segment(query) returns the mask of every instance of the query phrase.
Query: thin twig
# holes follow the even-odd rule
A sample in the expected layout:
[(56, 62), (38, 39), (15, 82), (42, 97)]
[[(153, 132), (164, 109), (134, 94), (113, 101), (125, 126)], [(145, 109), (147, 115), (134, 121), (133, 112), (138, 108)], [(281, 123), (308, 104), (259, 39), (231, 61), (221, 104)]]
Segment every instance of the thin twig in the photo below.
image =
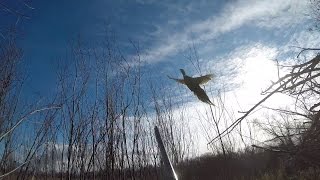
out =
[(2, 139), (10, 133), (20, 125), (23, 121), (24, 120), (29, 116), (34, 114), (38, 112), (45, 111), (45, 110), (58, 109), (62, 107), (60, 106), (53, 106), (49, 107), (46, 107), (41, 109), (37, 109), (30, 112), (23, 116), (14, 126), (9, 129), (11, 130), (9, 130), (2, 135), (1, 134), (0, 141), (1, 143)]
[(297, 46), (290, 46), (293, 47), (301, 49), (303, 49), (298, 53), (297, 58), (298, 58), (302, 52), (307, 51), (315, 51), (320, 50), (320, 48), (305, 48)]
[(22, 17), (28, 19), (30, 19), (30, 17), (15, 10), (9, 8), (9, 7), (2, 3), (0, 3), (0, 7), (1, 5), (4, 9), (12, 14), (17, 15), (15, 16)]
[(9, 175), (17, 170), (23, 166), (31, 160), (31, 159), (27, 161), (26, 161), (14, 169), (9, 172), (2, 175), (0, 175), (0, 178), (3, 178)]

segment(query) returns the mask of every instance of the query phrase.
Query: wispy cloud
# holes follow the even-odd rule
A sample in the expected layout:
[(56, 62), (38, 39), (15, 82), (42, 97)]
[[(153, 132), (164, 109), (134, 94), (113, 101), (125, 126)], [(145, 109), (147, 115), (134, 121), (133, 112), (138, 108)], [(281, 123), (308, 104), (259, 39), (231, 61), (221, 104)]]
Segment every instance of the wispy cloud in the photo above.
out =
[(188, 25), (180, 32), (173, 33), (171, 32), (162, 33), (159, 37), (159, 43), (147, 51), (143, 57), (147, 61), (151, 63), (161, 61), (166, 57), (175, 54), (188, 48), (188, 45), (192, 43), (201, 43), (210, 40), (241, 27), (245, 25), (254, 25), (260, 28), (267, 28), (269, 29), (285, 27), (299, 23), (305, 18), (304, 13), (308, 8), (308, 1), (284, 0), (256, 1), (252, 0), (239, 0), (225, 5), (223, 10), (219, 14), (215, 14), (203, 21), (193, 22)]
[[(283, 47), (279, 47), (283, 54), (289, 54), (298, 55), (298, 54), (302, 49), (300, 48), (318, 48), (320, 45), (320, 38), (319, 33), (315, 31), (314, 31), (305, 30), (301, 31), (292, 35), (292, 36), (287, 43)], [(315, 56), (318, 52), (319, 51), (306, 51), (302, 54), (301, 55), (302, 57), (311, 58)]]

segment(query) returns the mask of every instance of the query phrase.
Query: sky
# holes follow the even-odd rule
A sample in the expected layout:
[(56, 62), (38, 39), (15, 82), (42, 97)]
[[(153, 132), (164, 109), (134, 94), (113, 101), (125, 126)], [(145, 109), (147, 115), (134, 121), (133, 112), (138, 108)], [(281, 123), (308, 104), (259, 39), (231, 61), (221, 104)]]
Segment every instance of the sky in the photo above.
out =
[[(277, 79), (277, 71), (274, 60), (285, 62), (294, 61), (300, 49), (293, 47), (319, 47), (320, 37), (317, 31), (310, 31), (314, 26), (314, 21), (310, 9), (310, 0), (271, 0), (267, 1), (251, 0), (228, 0), (224, 1), (214, 0), (181, 0), (173, 1), (165, 0), (161, 1), (153, 0), (68, 0), (44, 1), (38, 0), (26, 1), (30, 8), (24, 5), (22, 0), (13, 1), (9, 0), (3, 0), (0, 13), (1, 37), (4, 38), (6, 25), (14, 23), (23, 33), (18, 43), (23, 49), (28, 78), (25, 88), (26, 97), (33, 94), (44, 96), (50, 94), (56, 82), (56, 61), (65, 56), (67, 47), (76, 37), (81, 36), (88, 46), (97, 47), (96, 43), (104, 37), (106, 29), (111, 29), (115, 34), (121, 50), (129, 58), (135, 53), (130, 41), (139, 44), (142, 60), (151, 77), (162, 82), (167, 86), (174, 90), (172, 95), (192, 109), (194, 116), (205, 107), (188, 89), (169, 80), (166, 75), (181, 78), (180, 68), (186, 69), (187, 73), (195, 76), (213, 72), (216, 78), (205, 87), (213, 101), (219, 89), (223, 88), (227, 90), (226, 97), (227, 106), (237, 110), (245, 110), (261, 99), (260, 93), (271, 81)], [(190, 47), (194, 47), (197, 51), (201, 72), (198, 71), (186, 57), (190, 52)], [(3, 4), (26, 14), (30, 19), (22, 18), (18, 19), (14, 14), (5, 10)], [(283, 104), (290, 101), (285, 97), (277, 97), (269, 102)], [(310, 52), (302, 55), (310, 58), (315, 53)], [(197, 126), (199, 132), (205, 127)], [(207, 141), (200, 135), (201, 142)]]

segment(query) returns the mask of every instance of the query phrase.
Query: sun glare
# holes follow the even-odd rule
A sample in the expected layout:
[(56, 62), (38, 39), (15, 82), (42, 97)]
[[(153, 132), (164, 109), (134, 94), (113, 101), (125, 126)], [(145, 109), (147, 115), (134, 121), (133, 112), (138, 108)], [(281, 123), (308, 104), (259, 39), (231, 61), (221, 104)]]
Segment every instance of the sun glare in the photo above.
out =
[[(241, 86), (235, 91), (235, 95), (236, 95), (240, 104), (246, 107), (253, 104), (257, 103), (261, 98), (261, 92), (265, 90), (273, 82), (278, 79), (278, 69), (275, 60), (277, 54), (277, 50), (273, 48), (261, 47), (257, 48), (253, 48), (250, 50), (242, 58), (241, 64), (239, 64), (240, 70), (236, 80)], [(280, 105), (284, 103), (284, 98), (273, 98), (268, 100), (268, 104), (276, 105)]]
[(244, 60), (244, 63), (242, 68), (241, 69), (240, 75), (239, 77), (243, 83), (243, 88), (244, 88), (249, 91), (260, 89), (264, 89), (266, 86), (270, 85), (271, 80), (275, 80), (277, 77), (277, 68), (275, 63), (273, 60), (276, 54), (275, 50), (266, 48), (264, 49), (254, 49), (249, 52)]

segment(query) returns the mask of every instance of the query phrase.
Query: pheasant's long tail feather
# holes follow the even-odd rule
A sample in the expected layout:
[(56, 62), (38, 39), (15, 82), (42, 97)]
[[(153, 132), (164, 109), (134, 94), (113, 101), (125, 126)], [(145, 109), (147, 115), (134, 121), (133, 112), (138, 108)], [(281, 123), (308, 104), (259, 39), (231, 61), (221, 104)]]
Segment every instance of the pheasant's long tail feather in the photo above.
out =
[(200, 100), (203, 102), (208, 103), (206, 104), (214, 105), (210, 100), (209, 98), (203, 89), (199, 87), (200, 88), (195, 89), (194, 93), (198, 98)]

